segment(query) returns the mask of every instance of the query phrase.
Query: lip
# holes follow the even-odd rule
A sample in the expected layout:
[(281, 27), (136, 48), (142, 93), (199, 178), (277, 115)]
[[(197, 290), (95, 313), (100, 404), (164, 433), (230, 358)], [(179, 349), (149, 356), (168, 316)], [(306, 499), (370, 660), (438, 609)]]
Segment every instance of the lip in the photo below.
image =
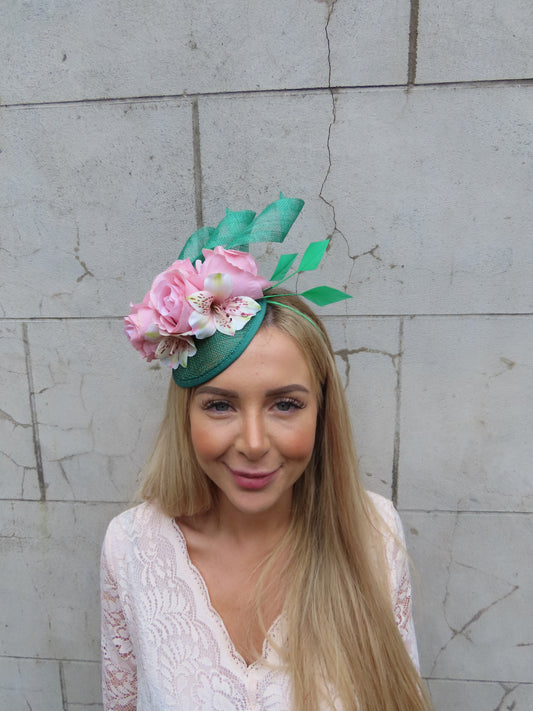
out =
[(275, 477), (278, 471), (278, 469), (268, 472), (250, 472), (235, 470), (228, 468), (236, 484), (241, 488), (251, 490), (258, 490), (263, 488), (269, 484)]

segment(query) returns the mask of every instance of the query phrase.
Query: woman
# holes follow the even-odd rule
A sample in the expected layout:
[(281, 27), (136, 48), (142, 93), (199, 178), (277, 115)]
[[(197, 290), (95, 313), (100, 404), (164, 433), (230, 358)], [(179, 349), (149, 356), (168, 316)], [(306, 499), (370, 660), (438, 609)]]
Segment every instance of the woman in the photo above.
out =
[[(390, 502), (365, 492), (358, 479), (347, 408), (329, 340), (319, 319), (299, 297), (271, 291), (271, 284), (258, 275), (254, 260), (246, 253), (222, 248), (267, 239), (282, 241), (304, 203), (282, 197), (256, 218), (253, 213), (229, 213), (216, 230), (195, 232), (177, 261), (153, 282), (152, 289), (126, 320), (126, 330), (133, 344), (149, 360), (158, 357), (174, 366), (166, 412), (142, 490), (145, 503), (117, 517), (109, 526), (102, 557), (104, 701), (105, 709), (299, 711), (321, 709), (372, 711), (420, 711), (431, 708), (417, 671), (416, 643), (412, 626), (408, 570), (400, 523)], [(328, 241), (308, 248), (297, 271), (315, 269)], [(346, 296), (325, 286), (303, 293), (321, 305)], [(284, 281), (294, 257), (281, 258), (272, 281)], [(188, 248), (196, 254), (204, 244), (204, 261), (188, 262)]]

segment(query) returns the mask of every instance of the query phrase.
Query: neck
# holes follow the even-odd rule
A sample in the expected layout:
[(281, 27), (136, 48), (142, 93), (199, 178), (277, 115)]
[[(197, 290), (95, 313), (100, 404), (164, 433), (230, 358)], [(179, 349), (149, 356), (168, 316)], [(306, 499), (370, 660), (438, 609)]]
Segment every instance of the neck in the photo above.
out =
[(208, 513), (194, 517), (195, 521), (193, 526), (211, 535), (222, 536), (233, 541), (233, 544), (242, 548), (265, 548), (270, 549), (278, 543), (287, 531), (291, 518), (291, 497), (287, 496), (287, 500), (280, 502), (272, 509), (260, 512), (243, 512), (235, 508), (224, 496), (220, 496), (214, 508)]

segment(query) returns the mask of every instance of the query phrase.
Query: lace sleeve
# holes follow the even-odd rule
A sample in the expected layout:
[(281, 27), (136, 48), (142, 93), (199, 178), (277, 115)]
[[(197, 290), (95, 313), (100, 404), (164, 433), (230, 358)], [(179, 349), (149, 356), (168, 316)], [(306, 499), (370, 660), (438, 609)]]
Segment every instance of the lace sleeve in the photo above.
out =
[(104, 711), (137, 711), (137, 679), (136, 662), (115, 576), (112, 570), (110, 551), (112, 537), (109, 529), (102, 549), (101, 564), (101, 616), (102, 672), (102, 687)]
[(407, 650), (415, 666), (419, 670), (419, 660), (412, 611), (412, 598), (408, 556), (406, 550), (405, 539), (401, 520), (392, 502), (376, 494), (369, 492), (374, 506), (386, 525), (384, 533), (386, 558), (388, 565), (389, 583), (392, 603), (398, 628)]
[(405, 538), (401, 521), (396, 509), (390, 504), (390, 521), (387, 521), (393, 534), (387, 541), (387, 556), (390, 572), (391, 592), (396, 620), (401, 635), (408, 652), (415, 666), (419, 671), (419, 659), (412, 612), (412, 596), (408, 557), (406, 550)]

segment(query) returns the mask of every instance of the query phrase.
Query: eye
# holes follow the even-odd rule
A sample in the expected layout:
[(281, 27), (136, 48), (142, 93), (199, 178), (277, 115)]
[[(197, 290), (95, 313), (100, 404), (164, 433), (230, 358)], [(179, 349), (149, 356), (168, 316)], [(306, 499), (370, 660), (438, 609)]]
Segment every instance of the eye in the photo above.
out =
[(300, 401), (294, 398), (285, 398), (280, 400), (275, 403), (275, 407), (278, 411), (283, 412), (290, 412), (294, 410), (298, 410), (303, 408), (304, 404)]
[(226, 401), (220, 400), (211, 400), (202, 404), (202, 409), (206, 411), (217, 413), (224, 413), (228, 412), (232, 409), (230, 403)]

